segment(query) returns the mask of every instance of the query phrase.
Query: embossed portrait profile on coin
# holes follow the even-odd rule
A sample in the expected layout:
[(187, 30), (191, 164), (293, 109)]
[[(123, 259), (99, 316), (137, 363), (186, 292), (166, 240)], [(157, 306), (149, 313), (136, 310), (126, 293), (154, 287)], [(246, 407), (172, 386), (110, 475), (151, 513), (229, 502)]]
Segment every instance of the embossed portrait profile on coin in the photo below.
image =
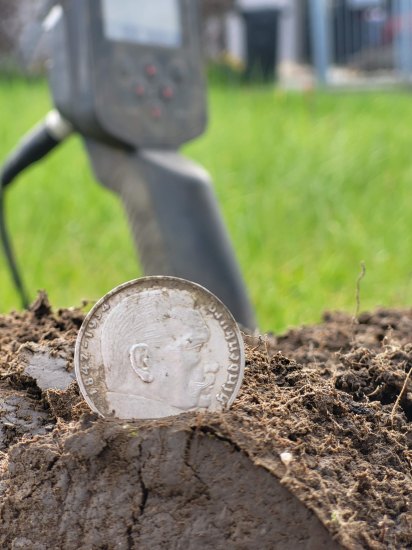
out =
[(137, 416), (140, 412), (146, 412), (155, 417), (160, 403), (170, 408), (170, 414), (206, 406), (208, 402), (207, 388), (213, 383), (213, 370), (219, 368), (204, 363), (201, 356), (202, 348), (210, 340), (210, 331), (200, 312), (195, 310), (193, 298), (187, 293), (174, 294), (167, 290), (159, 290), (155, 289), (127, 298), (114, 308), (104, 323), (101, 341), (102, 355), (106, 373), (106, 383), (109, 399), (118, 413), (122, 413), (123, 408), (132, 409)]
[(75, 356), (76, 372), (82, 392), (90, 406), (104, 416), (114, 416), (120, 418), (158, 418), (195, 410), (221, 410), (229, 405), (238, 389), (243, 375), (243, 342), (236, 324), (227, 309), (210, 293), (198, 285), (171, 277), (150, 277), (128, 283), (110, 293), (96, 305), (86, 320), (79, 334)]

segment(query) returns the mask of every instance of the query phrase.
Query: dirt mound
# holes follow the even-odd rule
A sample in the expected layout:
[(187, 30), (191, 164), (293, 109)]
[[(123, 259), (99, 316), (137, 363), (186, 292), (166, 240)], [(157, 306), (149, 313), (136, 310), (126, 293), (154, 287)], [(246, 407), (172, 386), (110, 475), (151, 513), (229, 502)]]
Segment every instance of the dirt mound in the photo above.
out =
[[(244, 384), (231, 410), (224, 414), (189, 414), (157, 421), (104, 421), (90, 414), (71, 378), (74, 342), (84, 314), (77, 309), (53, 312), (43, 294), (29, 312), (0, 317), (0, 547), (5, 548), (194, 548), (412, 548), (412, 311), (381, 310), (373, 314), (362, 314), (357, 321), (344, 314), (327, 313), (321, 326), (297, 328), (280, 337), (246, 337), (247, 361)], [(51, 357), (61, 360), (57, 389), (42, 388), (40, 368)]]

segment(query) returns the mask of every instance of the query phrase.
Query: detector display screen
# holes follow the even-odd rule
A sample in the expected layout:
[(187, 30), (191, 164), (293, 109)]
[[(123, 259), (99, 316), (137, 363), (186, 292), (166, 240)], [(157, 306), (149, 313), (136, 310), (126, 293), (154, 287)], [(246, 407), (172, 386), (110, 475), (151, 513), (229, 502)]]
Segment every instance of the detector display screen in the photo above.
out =
[(102, 5), (104, 32), (106, 37), (110, 40), (135, 43), (145, 45), (154, 45), (173, 48), (181, 46), (182, 35), (178, 0), (102, 0)]

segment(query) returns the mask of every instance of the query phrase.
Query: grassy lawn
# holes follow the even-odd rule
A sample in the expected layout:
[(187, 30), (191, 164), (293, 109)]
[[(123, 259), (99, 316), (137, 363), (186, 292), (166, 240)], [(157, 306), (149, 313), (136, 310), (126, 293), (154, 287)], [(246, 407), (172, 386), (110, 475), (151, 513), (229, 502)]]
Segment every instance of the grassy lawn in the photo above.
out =
[[(366, 264), (366, 275), (361, 284), (361, 309), (371, 309), (379, 305), (409, 307), (412, 303), (412, 171), (411, 145), (412, 97), (403, 92), (356, 94), (288, 94), (265, 88), (215, 87), (210, 90), (210, 124), (207, 134), (185, 148), (186, 154), (205, 166), (211, 172), (226, 221), (263, 330), (283, 330), (288, 326), (317, 322), (324, 309), (343, 309), (353, 313), (356, 307), (355, 292), (361, 261)], [(83, 298), (96, 300), (115, 285), (141, 275), (122, 208), (116, 197), (95, 183), (80, 140), (73, 138), (43, 162), (27, 171), (7, 193), (7, 211), (10, 229), (28, 288), (34, 297), (36, 289), (46, 288), (55, 307), (79, 304)], [(49, 107), (47, 87), (43, 82), (30, 83), (0, 80), (0, 158), (4, 158), (22, 134), (46, 113)], [(0, 261), (0, 311), (5, 312), (20, 306), (4, 263)]]

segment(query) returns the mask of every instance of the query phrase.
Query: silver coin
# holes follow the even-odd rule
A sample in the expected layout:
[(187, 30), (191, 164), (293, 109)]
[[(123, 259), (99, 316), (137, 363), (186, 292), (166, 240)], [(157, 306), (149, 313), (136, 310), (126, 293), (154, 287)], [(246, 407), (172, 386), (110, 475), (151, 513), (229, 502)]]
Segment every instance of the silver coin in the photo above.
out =
[(175, 277), (157, 276), (138, 279), (121, 285), (111, 291), (96, 304), (86, 317), (78, 335), (75, 351), (75, 371), (80, 389), (90, 408), (102, 416), (124, 419), (139, 419), (160, 418), (197, 410), (222, 411), (232, 404), (241, 385), (244, 369), (244, 345), (240, 331), (230, 312), (217, 297), (201, 286)]

